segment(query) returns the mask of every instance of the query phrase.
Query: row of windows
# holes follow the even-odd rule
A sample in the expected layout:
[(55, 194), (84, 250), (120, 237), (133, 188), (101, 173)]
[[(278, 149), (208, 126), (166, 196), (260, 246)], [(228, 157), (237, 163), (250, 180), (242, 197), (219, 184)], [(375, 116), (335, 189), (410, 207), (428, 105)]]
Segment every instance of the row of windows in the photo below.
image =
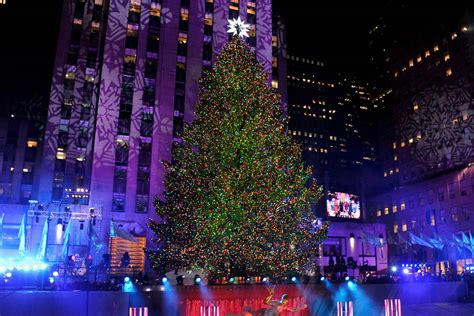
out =
[[(421, 63), (423, 59), (423, 56), (426, 60), (426, 58), (430, 57), (432, 52), (435, 53), (439, 51), (440, 50), (439, 45), (436, 44), (433, 48), (432, 51), (429, 49), (425, 50), (424, 54), (419, 54), (416, 58), (408, 60), (408, 67), (410, 68), (415, 66), (415, 63)], [(443, 57), (444, 61), (449, 61), (450, 57), (449, 53), (446, 52)], [(455, 40), (458, 36), (456, 32), (455, 32), (450, 35), (451, 40)], [(467, 31), (469, 29), (465, 26), (460, 29), (463, 33)], [(407, 70), (407, 66), (405, 66), (401, 68), (402, 72)], [(398, 71), (394, 71), (394, 77), (398, 77)], [(447, 39), (444, 39), (443, 42), (447, 43)], [(448, 76), (448, 71), (447, 74)]]

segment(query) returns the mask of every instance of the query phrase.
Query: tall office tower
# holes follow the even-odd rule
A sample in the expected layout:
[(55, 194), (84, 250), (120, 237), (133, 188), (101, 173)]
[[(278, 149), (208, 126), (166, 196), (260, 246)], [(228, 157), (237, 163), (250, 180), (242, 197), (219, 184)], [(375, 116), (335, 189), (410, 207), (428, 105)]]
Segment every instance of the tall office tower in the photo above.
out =
[(185, 122), (191, 122), (198, 93), (198, 80), (204, 71), (211, 68), (216, 56), (232, 35), (228, 33), (228, 21), (239, 17), (249, 25), (249, 36), (245, 40), (255, 50), (258, 59), (271, 75), (272, 69), (272, 46), (282, 44), (272, 38), (272, 0), (67, 0), (64, 5), (48, 114), (39, 202), (58, 201), (76, 193), (77, 203), (102, 210), (101, 228), (106, 231), (110, 220), (135, 222), (144, 229), (149, 217), (154, 215), (154, 197), (162, 195), (164, 171), (161, 161), (169, 160), (173, 141), (178, 140)]
[[(453, 264), (457, 260), (469, 258), (470, 254), (460, 253), (445, 240), (453, 240), (453, 236), (462, 236), (461, 232), (468, 232), (473, 223), (472, 211), (474, 207), (472, 196), (474, 180), (474, 127), (473, 123), (474, 85), (473, 77), (474, 35), (472, 28), (472, 20), (457, 19), (456, 23), (447, 23), (443, 30), (419, 30), (414, 38), (399, 46), (394, 54), (391, 73), (393, 101), (390, 143), (380, 148), (383, 165), (381, 187), (384, 182), (391, 184), (370, 198), (369, 215), (375, 221), (385, 223), (393, 237), (391, 260), (402, 262), (408, 260), (435, 264), (437, 272), (446, 272), (445, 260)], [(410, 233), (425, 238), (432, 238), (431, 242), (441, 241), (446, 244), (442, 251), (419, 245), (411, 247), (416, 251), (407, 251), (403, 240), (411, 239)]]
[(290, 120), (290, 133), (298, 142), (302, 143), (304, 150), (303, 154), (306, 162), (314, 166), (314, 170), (319, 182), (324, 185), (326, 189), (361, 194), (361, 181), (363, 177), (363, 171), (374, 163), (375, 158), (374, 145), (374, 135), (372, 129), (370, 94), (368, 86), (351, 77), (334, 71), (322, 62), (299, 56), (289, 55), (288, 60), (288, 90), (289, 94), (288, 109)]

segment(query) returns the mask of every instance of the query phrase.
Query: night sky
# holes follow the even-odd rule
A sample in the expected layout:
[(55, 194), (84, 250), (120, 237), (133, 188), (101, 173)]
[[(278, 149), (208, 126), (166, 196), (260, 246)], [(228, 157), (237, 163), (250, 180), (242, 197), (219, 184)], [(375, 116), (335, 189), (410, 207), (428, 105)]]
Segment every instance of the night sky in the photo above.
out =
[[(389, 16), (408, 28), (430, 28), (429, 24), (437, 24), (451, 14), (458, 14), (459, 9), (434, 7), (433, 1), (409, 1), (410, 7), (403, 9), (404, 4), (381, 1), (372, 2), (366, 1), (356, 3), (359, 7), (347, 7), (345, 3), (335, 0), (330, 2), (314, 1), (274, 1), (274, 8), (287, 20), (288, 53), (318, 59), (332, 65), (334, 69), (356, 73), (363, 77), (368, 63), (368, 29), (380, 15)], [(7, 0), (7, 5), (0, 6), (0, 113), (9, 114), (16, 100), (36, 95), (42, 95), (48, 98), (61, 10), (62, 0), (35, 1), (31, 0)], [(449, 1), (459, 8), (465, 6), (468, 1)]]

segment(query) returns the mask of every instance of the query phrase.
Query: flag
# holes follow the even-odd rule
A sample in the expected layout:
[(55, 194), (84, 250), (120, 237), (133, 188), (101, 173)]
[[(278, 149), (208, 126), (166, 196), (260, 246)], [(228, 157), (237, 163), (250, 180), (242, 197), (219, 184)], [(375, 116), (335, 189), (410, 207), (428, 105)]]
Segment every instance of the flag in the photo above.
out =
[(2, 213), (0, 217), (0, 249), (3, 245), (3, 225), (4, 213)]
[(471, 249), (472, 256), (474, 257), (474, 238), (471, 233), (472, 232), (469, 232), (469, 236)]
[(25, 255), (26, 249), (26, 214), (24, 214), (22, 218), (22, 219), (18, 235), (19, 242), (18, 253), (20, 257), (23, 257)]
[(38, 259), (40, 260), (45, 258), (47, 245), (47, 241), (49, 228), (49, 219), (46, 219), (45, 222), (42, 233), (40, 241), (40, 244), (38, 249), (37, 258)]
[(409, 231), (410, 241), (412, 244), (416, 244), (431, 248), (435, 248), (429, 242), (424, 240), (424, 239), (417, 236), (410, 232)]
[(92, 225), (90, 226), (89, 235), (89, 239), (91, 243), (91, 245), (95, 247), (96, 250), (98, 250), (102, 248), (104, 246), (100, 238)]
[(463, 232), (461, 232), (462, 236), (462, 241), (465, 247), (469, 249), (470, 250), (471, 250), (470, 243), (470, 241), (466, 234)]
[[(423, 236), (422, 238), (426, 241), (432, 245), (436, 248), (440, 250), (442, 250), (444, 247), (445, 246), (443, 242), (435, 238), (431, 238), (426, 236)], [(421, 233), (420, 236), (421, 237)]]
[(115, 222), (111, 221), (110, 228), (110, 236), (111, 238), (115, 237), (119, 237), (133, 242), (136, 242), (137, 240), (129, 231), (121, 227), (117, 224)]
[(71, 225), (72, 222), (70, 218), (67, 224), (64, 236), (64, 238), (61, 253), (61, 257), (65, 259), (68, 253), (69, 242), (69, 238), (71, 226)]

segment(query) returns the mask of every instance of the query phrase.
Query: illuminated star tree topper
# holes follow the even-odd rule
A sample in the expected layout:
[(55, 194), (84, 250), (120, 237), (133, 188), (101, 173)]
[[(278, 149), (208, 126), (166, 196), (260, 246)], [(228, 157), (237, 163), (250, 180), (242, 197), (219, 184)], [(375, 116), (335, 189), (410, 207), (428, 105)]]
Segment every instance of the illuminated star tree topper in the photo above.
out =
[(242, 37), (249, 37), (248, 33), (250, 25), (241, 20), (240, 16), (236, 19), (228, 20), (229, 24), (229, 28), (228, 33), (230, 33), (235, 36)]

